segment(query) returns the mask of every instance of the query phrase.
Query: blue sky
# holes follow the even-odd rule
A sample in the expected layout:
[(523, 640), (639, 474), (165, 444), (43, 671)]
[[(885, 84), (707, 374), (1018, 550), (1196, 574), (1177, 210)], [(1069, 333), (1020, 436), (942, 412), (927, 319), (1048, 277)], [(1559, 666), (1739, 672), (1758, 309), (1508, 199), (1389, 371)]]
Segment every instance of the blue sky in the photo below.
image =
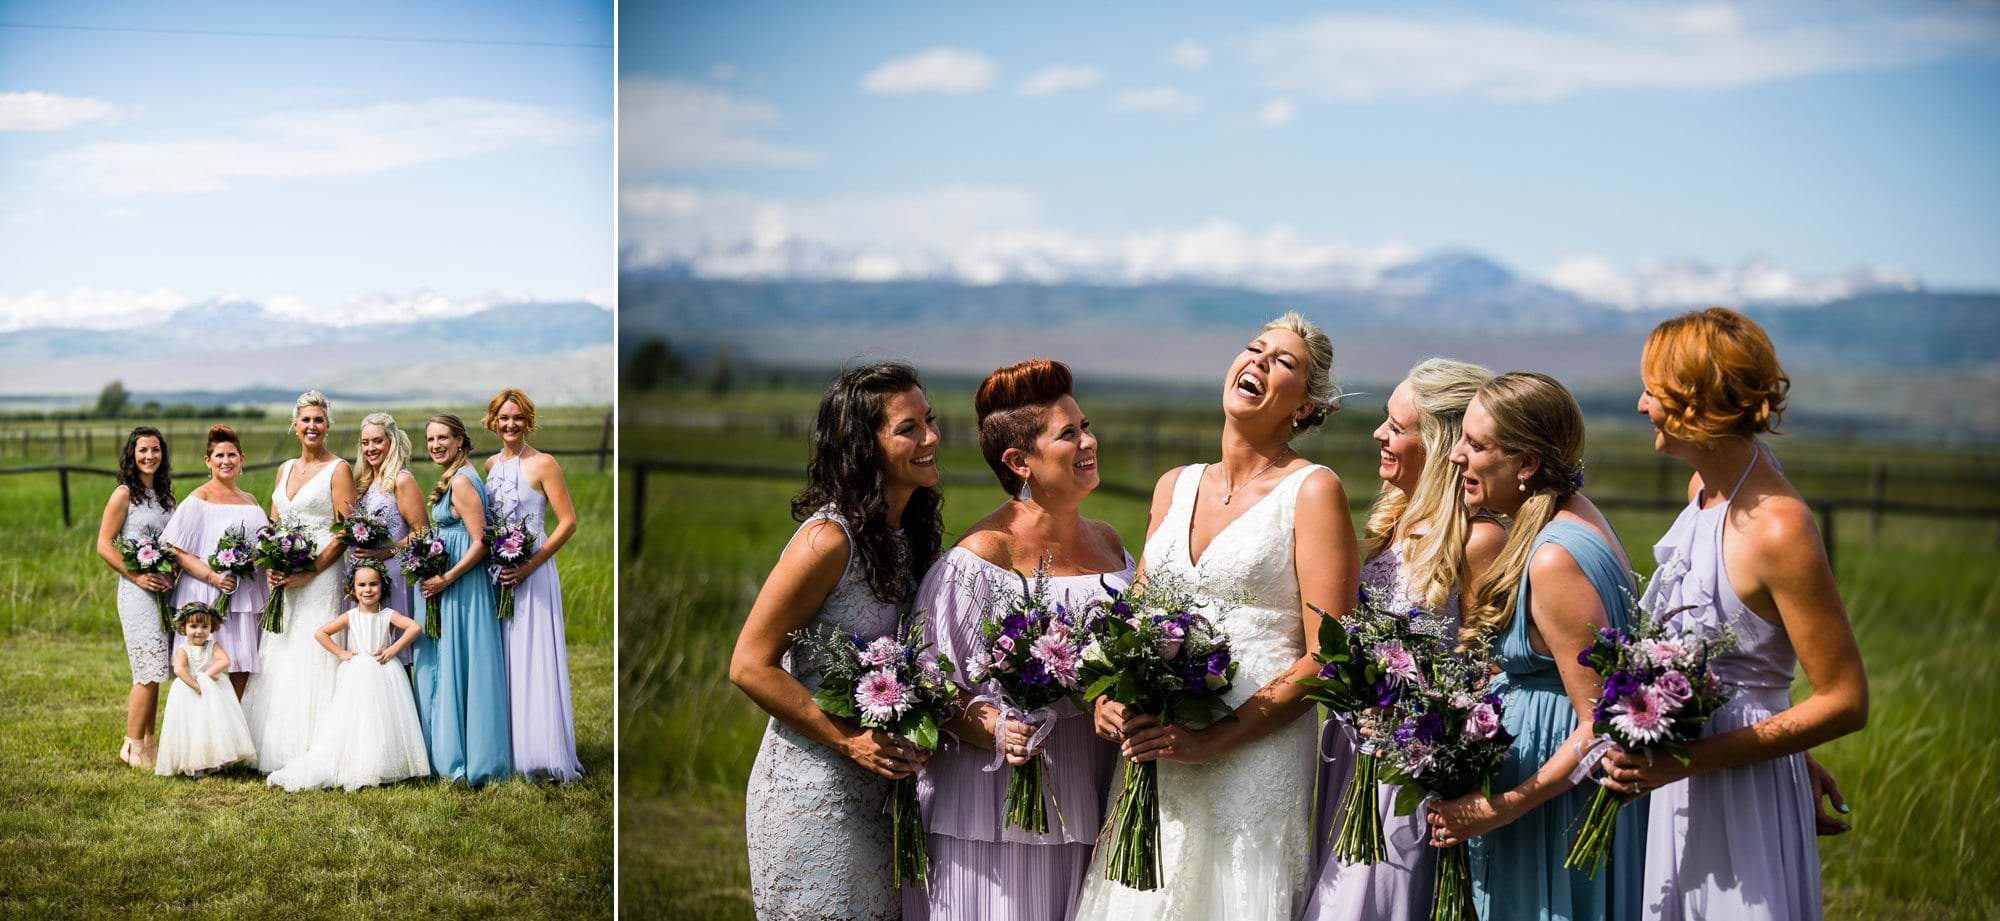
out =
[[(0, 330), (59, 321), (116, 327), (146, 313), (229, 295), (259, 301), (286, 313), (355, 322), (417, 314), (458, 315), (495, 301), (592, 299), (609, 306), (614, 288), (612, 6), (607, 2), (273, 4), (256, 2), (0, 2)], [(195, 34), (251, 32), (348, 37), (322, 38)], [(422, 41), (372, 41), (350, 36), (392, 37)]]
[(955, 277), (969, 280), (1193, 277), (1272, 288), (1371, 283), (1382, 268), (1445, 248), (1473, 249), (1526, 274), (1614, 304), (1830, 298), (1871, 286), (2000, 289), (2000, 4), (1980, 3), (1378, 4), (626, 4), (621, 8), (622, 230), (627, 265), (682, 264), (714, 276)]

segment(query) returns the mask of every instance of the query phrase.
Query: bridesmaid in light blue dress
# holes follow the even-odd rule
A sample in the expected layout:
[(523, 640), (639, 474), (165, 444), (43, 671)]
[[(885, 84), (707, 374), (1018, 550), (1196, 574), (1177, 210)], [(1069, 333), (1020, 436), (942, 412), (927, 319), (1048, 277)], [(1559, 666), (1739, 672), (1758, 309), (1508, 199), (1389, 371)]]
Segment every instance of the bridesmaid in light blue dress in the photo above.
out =
[(485, 495), (482, 481), (467, 461), (472, 444), (461, 419), (449, 414), (433, 416), (426, 427), (426, 447), (445, 473), (433, 491), (431, 516), (454, 560), (446, 575), (426, 579), (419, 587), (424, 597), (440, 597), (439, 638), (433, 640), (426, 634), (418, 639), (415, 669), (420, 715), (434, 773), (441, 778), (477, 786), (512, 773), (507, 687), (496, 594), (485, 565)]
[(1586, 716), (1601, 688), (1601, 678), (1576, 660), (1602, 627), (1626, 627), (1631, 582), (1629, 565), (1604, 515), (1582, 493), (1583, 416), (1570, 392), (1546, 375), (1517, 372), (1496, 377), (1470, 403), (1452, 459), (1462, 467), (1467, 503), (1513, 518), (1513, 529), (1496, 562), (1467, 594), (1461, 638), (1490, 643), (1503, 674), (1495, 681), (1504, 706), (1503, 726), (1515, 737), (1488, 796), (1478, 792), (1433, 805), (1433, 842), (1448, 845), (1469, 840), (1472, 899), (1483, 921), (1602, 919), (1625, 921), (1637, 916), (1645, 834), (1645, 806), (1621, 809), (1607, 866), (1594, 876), (1563, 867), (1574, 829), (1594, 793), (1592, 782), (1572, 783), (1583, 742), (1593, 734)]

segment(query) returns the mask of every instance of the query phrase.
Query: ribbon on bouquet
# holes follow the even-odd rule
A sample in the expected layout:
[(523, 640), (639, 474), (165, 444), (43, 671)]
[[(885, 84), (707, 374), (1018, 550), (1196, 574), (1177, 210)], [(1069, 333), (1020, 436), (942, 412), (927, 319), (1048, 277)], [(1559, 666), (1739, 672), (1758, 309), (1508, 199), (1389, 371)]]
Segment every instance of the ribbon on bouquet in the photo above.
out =
[[(1010, 720), (1036, 726), (1028, 744), (1030, 751), (1047, 761), (1046, 752), (1040, 751), (1040, 746), (1052, 732), (1059, 715), (1052, 706), (1040, 708), (1032, 711), (1024, 711), (1015, 706), (998, 692), (989, 691), (974, 698), (967, 703), (967, 707), (982, 703), (994, 705), (1001, 711), (997, 725), (1001, 725)], [(996, 737), (993, 761), (981, 770), (990, 773), (998, 770), (1005, 762), (1005, 750)]]
[[(1589, 777), (1592, 771), (1606, 756), (1619, 747), (1614, 739), (1605, 735), (1596, 735), (1586, 744), (1582, 742), (1578, 743), (1581, 754), (1578, 764), (1569, 775), (1569, 779), (1572, 784), (1579, 784)], [(1641, 749), (1649, 765), (1653, 762), (1650, 749)]]
[(1320, 742), (1318, 747), (1321, 760), (1329, 763), (1341, 760), (1338, 753), (1329, 754), (1328, 748), (1338, 740), (1338, 728), (1349, 727), (1356, 729), (1357, 741), (1357, 754), (1375, 754), (1376, 748), (1373, 739), (1360, 737), (1358, 724), (1345, 714), (1336, 714), (1323, 721)]

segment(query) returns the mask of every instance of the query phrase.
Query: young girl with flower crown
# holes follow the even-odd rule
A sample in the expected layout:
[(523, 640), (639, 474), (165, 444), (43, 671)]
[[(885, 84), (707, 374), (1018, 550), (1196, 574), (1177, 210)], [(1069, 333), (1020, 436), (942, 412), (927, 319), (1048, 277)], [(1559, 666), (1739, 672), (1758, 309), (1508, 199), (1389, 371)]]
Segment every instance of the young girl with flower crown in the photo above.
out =
[(216, 680), (230, 668), (228, 653), (211, 640), (223, 617), (210, 605), (197, 602), (182, 606), (176, 614), (175, 629), (185, 640), (172, 654), (172, 669), (176, 678), (168, 697), (154, 770), (160, 777), (181, 774), (197, 776), (231, 764), (255, 762), (255, 748), (243, 713), (232, 688)]
[[(357, 605), (320, 627), (314, 639), (339, 660), (331, 703), (321, 718), (307, 752), (268, 776), (268, 783), (291, 791), (338, 786), (350, 790), (430, 774), (427, 754), (408, 675), (396, 654), (415, 640), (423, 628), (406, 614), (381, 606), (388, 580), (383, 562), (370, 559), (353, 559), (345, 588)], [(334, 638), (345, 632), (344, 646)]]

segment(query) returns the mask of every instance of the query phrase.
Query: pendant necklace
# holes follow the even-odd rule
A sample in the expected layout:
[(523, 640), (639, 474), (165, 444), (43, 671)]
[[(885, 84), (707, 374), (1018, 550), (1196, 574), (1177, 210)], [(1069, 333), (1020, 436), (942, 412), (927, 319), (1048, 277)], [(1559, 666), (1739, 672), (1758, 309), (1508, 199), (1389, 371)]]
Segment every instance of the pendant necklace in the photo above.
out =
[(1222, 502), (1226, 506), (1231, 503), (1234, 493), (1247, 486), (1286, 457), (1291, 452), (1288, 448), (1247, 478), (1241, 486), (1232, 487), (1228, 481), (1228, 470), (1224, 467), (1225, 481), (1225, 492)]

